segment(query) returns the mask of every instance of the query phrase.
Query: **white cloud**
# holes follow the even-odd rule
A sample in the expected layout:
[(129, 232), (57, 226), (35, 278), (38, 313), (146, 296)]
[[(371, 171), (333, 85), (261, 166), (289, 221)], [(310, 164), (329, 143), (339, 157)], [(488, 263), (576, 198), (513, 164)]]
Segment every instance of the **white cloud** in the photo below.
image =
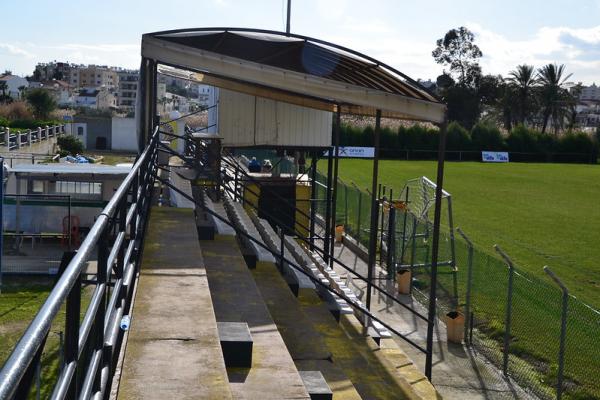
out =
[(0, 43), (0, 54), (3, 50), (14, 56), (21, 56), (27, 58), (33, 58), (36, 56), (35, 55), (29, 52), (18, 46), (12, 44), (4, 43)]
[(584, 29), (578, 29), (566, 27), (542, 27), (531, 37), (518, 40), (511, 40), (504, 36), (489, 30), (476, 23), (470, 23), (466, 25), (476, 34), (476, 42), (484, 54), (482, 65), (485, 72), (505, 75), (519, 64), (527, 63), (539, 67), (548, 63), (566, 64), (568, 71), (574, 73), (573, 79), (578, 81), (589, 82), (600, 79), (600, 26)]

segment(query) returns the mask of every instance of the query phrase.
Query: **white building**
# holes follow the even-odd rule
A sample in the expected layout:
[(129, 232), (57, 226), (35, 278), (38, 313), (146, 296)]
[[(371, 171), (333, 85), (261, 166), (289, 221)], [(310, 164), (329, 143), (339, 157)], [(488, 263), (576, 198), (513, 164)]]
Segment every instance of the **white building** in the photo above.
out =
[(581, 93), (579, 99), (582, 100), (589, 100), (600, 101), (600, 87), (598, 87), (595, 83), (590, 86), (585, 87), (585, 86), (581, 88)]
[(201, 106), (207, 106), (209, 102), (210, 90), (210, 86), (208, 85), (198, 85), (198, 100)]
[(117, 107), (116, 96), (108, 91), (96, 88), (85, 88), (80, 90), (75, 99), (75, 105), (79, 107), (84, 107), (101, 110), (113, 109)]
[(21, 95), (21, 88), (28, 88), (29, 84), (26, 79), (15, 75), (9, 74), (4, 75), (0, 76), (0, 82), (4, 82), (6, 85), (5, 93), (9, 96), (14, 99), (19, 99)]
[(68, 106), (73, 104), (75, 100), (73, 95), (72, 88), (67, 82), (60, 80), (49, 80), (51, 81), (33, 82), (29, 82), (29, 88), (39, 88), (48, 91), (55, 101), (59, 106)]
[(119, 79), (117, 97), (118, 95), (117, 104), (118, 108), (130, 111), (135, 108), (139, 76), (139, 72), (136, 70), (121, 70), (117, 72)]

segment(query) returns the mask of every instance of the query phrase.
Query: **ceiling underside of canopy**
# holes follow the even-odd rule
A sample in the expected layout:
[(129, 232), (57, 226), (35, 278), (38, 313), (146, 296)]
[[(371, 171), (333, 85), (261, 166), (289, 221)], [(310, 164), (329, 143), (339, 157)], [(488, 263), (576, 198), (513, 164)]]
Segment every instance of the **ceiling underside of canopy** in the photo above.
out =
[[(408, 77), (392, 68), (371, 58), (351, 50), (315, 39), (277, 32), (228, 28), (204, 28), (151, 33), (142, 37), (142, 56), (154, 60), (160, 64), (177, 68), (160, 67), (159, 72), (193, 81), (261, 97), (327, 111), (337, 111), (339, 105), (341, 112), (373, 116), (379, 108), (385, 117), (442, 123), (445, 115), (445, 105)], [(178, 69), (190, 70), (189, 74)]]

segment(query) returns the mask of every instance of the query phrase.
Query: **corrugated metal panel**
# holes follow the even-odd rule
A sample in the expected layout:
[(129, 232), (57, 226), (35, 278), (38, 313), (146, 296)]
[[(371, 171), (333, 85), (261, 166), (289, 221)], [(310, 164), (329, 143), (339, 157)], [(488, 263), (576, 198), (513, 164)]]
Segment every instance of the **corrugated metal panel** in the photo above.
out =
[(231, 146), (246, 146), (254, 144), (255, 116), (255, 97), (248, 95), (225, 90), (220, 90), (219, 97), (219, 133), (223, 138), (223, 144)]
[(253, 96), (227, 90), (220, 89), (212, 101), (218, 101), (218, 134), (223, 137), (223, 144), (227, 146), (239, 146), (260, 145), (283, 146), (324, 147), (331, 145), (332, 113)]
[(275, 101), (258, 97), (256, 99), (256, 125), (255, 140), (256, 144), (265, 144), (278, 143), (279, 128), (277, 122), (277, 106)]

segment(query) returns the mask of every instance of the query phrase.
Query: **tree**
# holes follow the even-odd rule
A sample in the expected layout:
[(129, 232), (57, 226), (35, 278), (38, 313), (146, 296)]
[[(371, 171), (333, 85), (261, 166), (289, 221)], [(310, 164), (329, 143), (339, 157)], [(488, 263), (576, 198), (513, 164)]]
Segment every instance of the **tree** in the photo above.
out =
[(524, 64), (517, 66), (516, 70), (511, 71), (509, 74), (508, 82), (515, 89), (517, 97), (517, 106), (518, 122), (523, 125), (531, 114), (532, 110), (532, 97), (533, 88), (537, 82), (535, 75), (535, 67)]
[(455, 75), (460, 85), (472, 85), (477, 77), (481, 75), (481, 69), (477, 61), (482, 57), (482, 53), (478, 46), (474, 44), (474, 34), (465, 27), (460, 27), (456, 29), (452, 29), (445, 34), (444, 38), (438, 39), (436, 43), (437, 48), (431, 53), (437, 63), (448, 66), (451, 73)]
[(8, 95), (6, 93), (7, 89), (8, 91), (8, 86), (6, 82), (2, 81), (0, 81), (0, 90), (2, 93), (0, 96), (0, 103), (10, 103), (12, 102), (12, 98)]
[(27, 86), (23, 86), (23, 85), (18, 87), (19, 94), (19, 98), (22, 100), (24, 99), (24, 95), (27, 88)]
[(570, 111), (571, 105), (573, 98), (566, 89), (561, 86), (570, 78), (572, 74), (565, 75), (565, 65), (548, 64), (538, 70), (537, 79), (539, 83), (539, 100), (542, 107), (542, 133), (545, 133), (550, 120), (556, 134), (563, 127), (565, 119)]
[(74, 156), (83, 152), (84, 148), (83, 143), (77, 138), (73, 136), (64, 135), (57, 138), (57, 143), (62, 150)]
[(47, 119), (49, 115), (56, 107), (56, 103), (48, 92), (42, 89), (35, 89), (28, 92), (26, 98), (29, 103), (33, 109), (36, 118), (43, 119)]

